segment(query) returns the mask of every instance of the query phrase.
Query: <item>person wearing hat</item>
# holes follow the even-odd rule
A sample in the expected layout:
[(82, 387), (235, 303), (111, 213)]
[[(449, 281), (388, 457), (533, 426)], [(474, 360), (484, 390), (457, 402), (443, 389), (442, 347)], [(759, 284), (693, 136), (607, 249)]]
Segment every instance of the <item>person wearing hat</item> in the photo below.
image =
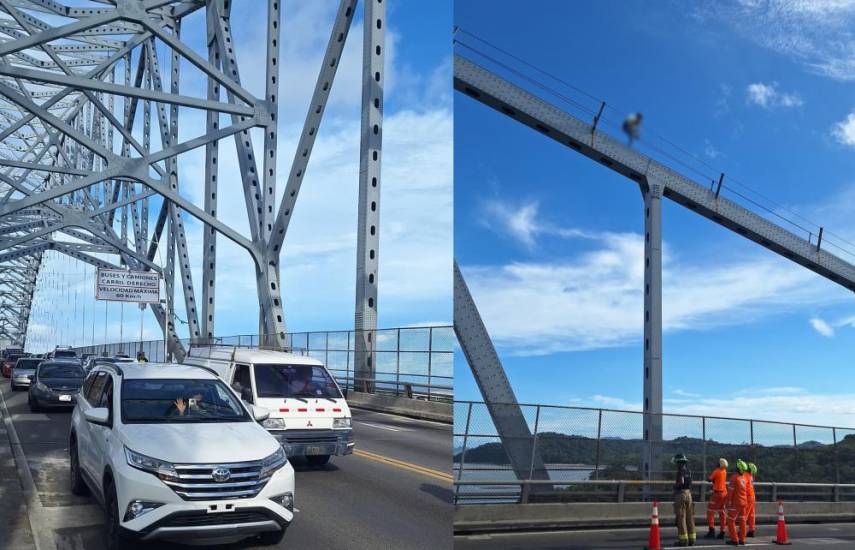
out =
[[(747, 481), (744, 475), (748, 470), (748, 466), (743, 460), (739, 459), (736, 461), (737, 472), (732, 475), (730, 479), (730, 489), (728, 497), (728, 529), (730, 537), (728, 544), (733, 545), (744, 545), (746, 537), (746, 519), (748, 504), (748, 496)], [(739, 529), (738, 534), (736, 523), (737, 519), (739, 522)]]
[(676, 546), (693, 546), (696, 540), (694, 520), (694, 509), (691, 492), (692, 482), (691, 473), (688, 468), (688, 460), (684, 454), (680, 453), (672, 457), (672, 464), (676, 464), (676, 478), (674, 486), (674, 507), (678, 532), (678, 540)]
[(715, 538), (715, 516), (718, 515), (720, 532), (718, 538), (723, 539), (725, 534), (726, 524), (727, 476), (728, 461), (724, 458), (720, 458), (718, 467), (708, 476), (708, 480), (712, 483), (712, 491), (709, 501), (707, 511), (707, 519), (709, 528), (706, 538)]
[(755, 530), (756, 516), (755, 518), (756, 500), (753, 482), (758, 470), (757, 466), (753, 463), (748, 463), (748, 471), (744, 474), (746, 478), (747, 482), (748, 510), (747, 508), (747, 537), (755, 537)]

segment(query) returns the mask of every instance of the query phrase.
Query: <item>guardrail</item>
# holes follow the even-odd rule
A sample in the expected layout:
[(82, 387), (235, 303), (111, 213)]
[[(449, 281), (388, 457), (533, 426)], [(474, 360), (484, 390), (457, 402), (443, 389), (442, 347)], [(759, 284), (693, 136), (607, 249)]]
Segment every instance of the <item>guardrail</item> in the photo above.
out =
[[(502, 504), (515, 503), (519, 504), (569, 502), (639, 502), (655, 500), (666, 501), (672, 498), (673, 481), (611, 480), (585, 480), (569, 481), (531, 480), (478, 480), (455, 481), (454, 504)], [(855, 484), (779, 482), (754, 482), (755, 492), (758, 502), (776, 502), (781, 499), (797, 502), (855, 502)], [(692, 488), (693, 499), (698, 502), (707, 501), (708, 488), (712, 485), (707, 481), (695, 481)]]
[[(532, 453), (530, 462), (524, 465), (526, 479), (543, 479), (544, 471), (535, 472), (536, 456), (541, 459), (551, 482), (569, 483), (585, 480), (606, 480), (641, 479), (643, 457), (650, 457), (652, 479), (670, 481), (673, 470), (670, 460), (675, 453), (686, 453), (696, 479), (706, 479), (707, 473), (717, 466), (719, 457), (726, 457), (733, 465), (738, 457), (756, 463), (760, 471), (758, 477), (761, 481), (803, 483), (855, 483), (855, 429), (735, 418), (673, 414), (656, 415), (663, 426), (663, 440), (646, 442), (643, 435), (644, 412), (597, 408), (521, 404), (521, 409), (531, 432)], [(472, 401), (454, 401), (454, 477), (459, 481), (500, 480), (504, 482), (515, 481), (516, 477), (485, 403)]]
[[(456, 340), (451, 325), (378, 329), (370, 337), (373, 346), (375, 377), (371, 379), (356, 378), (356, 382), (369, 382), (382, 393), (447, 402), (451, 402), (453, 394), (453, 350)], [(313, 357), (323, 362), (345, 389), (353, 389), (355, 356), (356, 330), (341, 331), (321, 331), (288, 333), (289, 351)], [(134, 358), (141, 350), (149, 361), (165, 362), (164, 340), (151, 340), (95, 345), (75, 348), (78, 354), (89, 353), (109, 356), (123, 353)], [(186, 348), (192, 345), (220, 345), (244, 347), (259, 347), (266, 339), (257, 335), (235, 335), (210, 338), (201, 342), (185, 339), (181, 342)]]

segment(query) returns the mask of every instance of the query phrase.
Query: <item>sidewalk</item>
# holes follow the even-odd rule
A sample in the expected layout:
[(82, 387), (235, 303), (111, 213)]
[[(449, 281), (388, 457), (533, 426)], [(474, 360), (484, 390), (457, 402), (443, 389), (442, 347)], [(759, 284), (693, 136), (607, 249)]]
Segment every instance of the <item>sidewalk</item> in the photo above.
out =
[(0, 409), (0, 504), (0, 548), (7, 550), (35, 550), (34, 539), (30, 527), (25, 499), (11, 445), (11, 441), (7, 432), (7, 419), (2, 415), (4, 410)]

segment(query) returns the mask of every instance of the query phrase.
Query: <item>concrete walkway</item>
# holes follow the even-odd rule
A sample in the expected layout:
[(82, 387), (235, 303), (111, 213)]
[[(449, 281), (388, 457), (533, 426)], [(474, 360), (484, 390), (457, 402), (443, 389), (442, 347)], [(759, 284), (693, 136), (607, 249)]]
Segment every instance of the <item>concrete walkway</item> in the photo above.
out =
[(0, 548), (7, 550), (35, 550), (36, 548), (30, 526), (25, 497), (18, 472), (18, 466), (15, 460), (11, 443), (7, 428), (7, 419), (3, 416), (4, 412), (0, 406), (0, 504)]

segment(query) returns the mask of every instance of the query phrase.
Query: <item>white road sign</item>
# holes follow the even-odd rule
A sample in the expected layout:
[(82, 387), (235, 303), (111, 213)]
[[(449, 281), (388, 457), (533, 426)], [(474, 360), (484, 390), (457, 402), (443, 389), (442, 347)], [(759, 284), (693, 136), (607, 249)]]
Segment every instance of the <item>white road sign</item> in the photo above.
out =
[(107, 269), (99, 268), (97, 272), (96, 287), (96, 296), (98, 300), (145, 303), (160, 303), (160, 288), (159, 277), (158, 273), (147, 272)]

